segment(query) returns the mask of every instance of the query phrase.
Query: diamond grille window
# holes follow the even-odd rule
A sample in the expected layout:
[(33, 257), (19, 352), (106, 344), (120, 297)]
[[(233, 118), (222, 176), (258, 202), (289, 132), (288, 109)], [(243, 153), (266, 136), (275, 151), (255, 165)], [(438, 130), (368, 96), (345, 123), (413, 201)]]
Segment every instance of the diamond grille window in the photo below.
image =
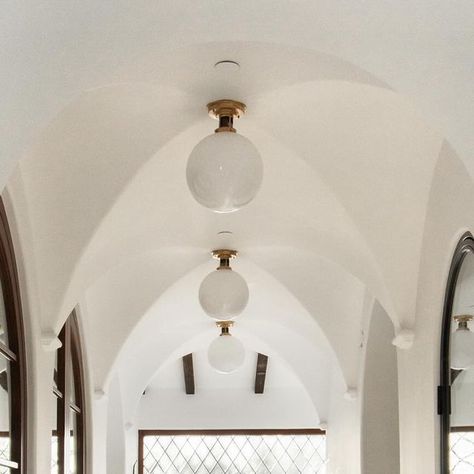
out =
[(142, 449), (143, 455), (142, 466), (144, 474), (173, 473), (194, 474), (237, 474), (241, 473), (252, 474), (326, 474), (326, 436), (322, 434), (236, 434), (214, 435), (180, 434), (178, 435), (145, 435), (142, 439)]
[(51, 439), (51, 474), (58, 474), (59, 470), (58, 459), (59, 449), (59, 445), (58, 436), (53, 434), (52, 438)]
[[(0, 436), (0, 458), (7, 459), (9, 458), (10, 452), (10, 444), (11, 446), (9, 434), (1, 433)], [(12, 471), (8, 468), (0, 466), (0, 474), (8, 474)]]
[(450, 471), (454, 474), (474, 474), (474, 431), (467, 431), (465, 432), (454, 432), (450, 433)]

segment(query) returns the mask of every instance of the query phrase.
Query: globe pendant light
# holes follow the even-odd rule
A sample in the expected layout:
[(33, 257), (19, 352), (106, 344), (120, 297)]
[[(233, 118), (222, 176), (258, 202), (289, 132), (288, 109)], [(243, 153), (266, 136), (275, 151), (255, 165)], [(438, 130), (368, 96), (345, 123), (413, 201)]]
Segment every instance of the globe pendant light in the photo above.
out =
[(450, 360), (452, 369), (463, 370), (470, 368), (474, 365), (474, 334), (468, 327), (468, 322), (472, 320), (474, 316), (466, 315), (454, 316), (454, 319), (458, 322), (458, 327), (452, 335), (451, 343), (452, 345)]
[(219, 321), (226, 321), (231, 320), (238, 316), (245, 308), (248, 302), (249, 296), (249, 290), (247, 284), (240, 274), (232, 270), (230, 266), (230, 259), (237, 257), (237, 250), (219, 249), (212, 252), (213, 257), (219, 259), (220, 263), (218, 268), (206, 276), (202, 282), (199, 289), (199, 299), (201, 306), (208, 316)]
[(263, 172), (263, 165), (259, 152), (250, 140), (237, 133), (233, 125), (234, 118), (239, 118), (245, 113), (246, 107), (242, 102), (225, 99), (209, 103), (207, 107), (210, 115), (219, 120), (219, 126), (214, 133), (206, 137), (195, 146), (188, 160), (186, 174), (188, 186), (194, 198), (203, 206), (219, 213), (227, 213), (235, 211), (246, 205), (255, 197), (261, 184)]
[(211, 366), (218, 372), (224, 374), (229, 374), (236, 371), (244, 362), (245, 358), (245, 350), (242, 343), (236, 338), (230, 334), (229, 327), (233, 325), (233, 321), (221, 321), (216, 323), (221, 329), (221, 334), (215, 339), (211, 343), (208, 350), (208, 359)]

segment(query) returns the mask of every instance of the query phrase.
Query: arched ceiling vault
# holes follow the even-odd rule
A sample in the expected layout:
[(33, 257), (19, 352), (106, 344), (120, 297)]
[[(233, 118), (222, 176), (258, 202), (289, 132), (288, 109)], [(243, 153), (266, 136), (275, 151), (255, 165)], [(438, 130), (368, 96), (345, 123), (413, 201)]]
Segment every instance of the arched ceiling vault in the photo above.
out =
[[(293, 248), (271, 250), (274, 257), (271, 275), (243, 256), (236, 268), (248, 280), (251, 290), (251, 305), (243, 317), (246, 325), (263, 320), (278, 323), (281, 318), (286, 321), (288, 328), (303, 335), (311, 334), (316, 324), (324, 340), (325, 351), (336, 355), (347, 385), (356, 385), (359, 375), (359, 353), (365, 289), (362, 284), (335, 265), (315, 257), (304, 254)], [(160, 329), (152, 326), (156, 322), (147, 322), (164, 293), (170, 301), (169, 292), (179, 284), (182, 291), (173, 290), (176, 298), (174, 305), (160, 316), (161, 320), (180, 325), (196, 321), (211, 323), (199, 306), (197, 294), (200, 282), (215, 264), (205, 257), (206, 263), (196, 265), (195, 249), (167, 248), (158, 253), (144, 255), (117, 268), (88, 289), (86, 302), (91, 356), (94, 361), (94, 380), (99, 389), (105, 386), (120, 353), (127, 353), (127, 347), (134, 346), (129, 335), (137, 332), (142, 336), (152, 334), (157, 345), (160, 338)], [(182, 303), (190, 306), (183, 310), (175, 310)], [(103, 334), (107, 334), (107, 347), (103, 345)], [(175, 263), (178, 258), (187, 263), (186, 267), (180, 262)], [(302, 258), (306, 263), (306, 269), (302, 270)], [(147, 323), (149, 330), (139, 329)], [(295, 317), (302, 312), (307, 318)], [(289, 264), (289, 255), (294, 261), (294, 265)], [(306, 280), (305, 284), (297, 283)]]
[[(247, 258), (282, 283), (317, 320), (339, 359), (346, 380), (354, 380), (357, 369), (350, 365), (350, 356), (335, 346), (338, 328), (357, 335), (358, 318), (351, 326), (347, 307), (329, 312), (327, 307), (318, 308), (311, 282), (340, 299), (353, 292), (356, 309), (366, 290), (380, 300), (396, 327), (413, 325), (419, 258), (430, 185), (442, 138), (407, 100), (387, 87), (383, 81), (331, 53), (274, 44), (265, 34), (256, 41), (240, 38), (218, 43), (206, 35), (198, 44), (173, 47), (173, 55), (163, 47), (133, 55), (133, 42), (112, 70), (98, 67), (93, 76), (56, 92), (58, 96), (37, 114), (35, 145), (29, 147), (9, 188), (14, 208), (30, 224), (33, 255), (26, 265), (36, 269), (42, 328), (59, 330), (67, 314), (84, 295), (114, 282), (129, 265), (138, 274), (154, 278), (158, 267), (167, 279), (143, 282), (146, 298), (141, 299), (129, 281), (128, 317), (117, 321), (110, 317), (101, 320), (95, 338), (102, 339), (114, 322), (119, 336), (98, 379), (102, 382), (131, 330), (166, 288), (206, 260), (208, 251), (219, 243), (216, 234), (223, 229), (233, 231), (232, 244)], [(216, 216), (198, 206), (187, 191), (184, 178), (186, 158), (194, 145), (214, 128), (203, 109), (206, 101), (229, 95), (248, 102), (249, 114), (237, 124), (239, 130), (253, 140), (262, 153), (265, 169), (263, 188), (253, 203), (232, 216)], [(231, 77), (217, 74), (211, 64), (225, 56), (241, 61), (242, 71)], [(4, 144), (14, 150), (15, 134)], [(103, 302), (88, 310), (106, 309)], [(110, 292), (109, 302), (122, 294)], [(173, 18), (174, 5), (167, 5)], [(287, 8), (286, 2), (280, 2), (278, 8)]]
[[(351, 246), (353, 257), (341, 262), (366, 283), (386, 306), (394, 321), (412, 315), (414, 296), (406, 294), (410, 286), (401, 271), (398, 278), (391, 262), (398, 264), (399, 260), (390, 254), (395, 250), (415, 266), (415, 276), (425, 202), (439, 138), (395, 95), (378, 88), (340, 83), (319, 82), (286, 88), (255, 101), (255, 110), (242, 123), (241, 130), (256, 142), (264, 156), (266, 177), (263, 188), (253, 207), (227, 219), (238, 231), (240, 219), (249, 222), (237, 243), (252, 242), (252, 228), (259, 231), (253, 237), (253, 245), (266, 239), (258, 220), (269, 215), (267, 238), (281, 240), (296, 246), (304, 241), (338, 260), (333, 242), (339, 241), (339, 258)], [(97, 90), (64, 113), (39, 147), (35, 157), (22, 163), (22, 175), (32, 223), (37, 264), (44, 276), (40, 281), (48, 282), (47, 288), (40, 288), (44, 313), (59, 319), (42, 323), (57, 328), (84, 289), (108, 267), (99, 268), (104, 253), (115, 263), (119, 255), (125, 256), (151, 245), (159, 248), (159, 238), (167, 244), (189, 231), (179, 225), (200, 227), (198, 239), (201, 246), (209, 242), (210, 230), (220, 231), (227, 217), (213, 217), (197, 208), (183, 185), (185, 159), (192, 147), (212, 126), (210, 120), (194, 118), (197, 124), (179, 132), (192, 116), (187, 114), (180, 124), (172, 110), (181, 107), (184, 111), (187, 96), (167, 89), (151, 89), (157, 96), (167, 98), (168, 107), (145, 106), (151, 99), (141, 84), (137, 90), (130, 86)], [(294, 120), (282, 125), (273, 109), (283, 95)], [(393, 216), (402, 214), (407, 228), (392, 229)], [(372, 208), (383, 197), (383, 215), (373, 215)], [(293, 193), (279, 194), (280, 186), (293, 187)], [(358, 275), (357, 265), (362, 273), (372, 266), (371, 275)], [(149, 195), (142, 191), (145, 177), (148, 181)], [(151, 150), (161, 149), (148, 164)], [(399, 174), (397, 187), (393, 171), (406, 170)], [(305, 124), (296, 131), (290, 122)], [(135, 207), (128, 201), (135, 190)], [(392, 279), (392, 290), (386, 288), (387, 279)], [(103, 108), (102, 115), (96, 110), (99, 103)], [(379, 118), (376, 124), (372, 119), (373, 113)], [(321, 115), (331, 120), (321, 122)], [(46, 176), (46, 169), (56, 171)], [(401, 294), (390, 294), (394, 288)], [(300, 192), (305, 184), (308, 192)]]
[[(468, 162), (473, 145), (471, 112), (472, 108), (472, 32), (473, 8), (469, 1), (455, 5), (427, 0), (412, 3), (371, 0), (362, 4), (346, 1), (340, 3), (306, 0), (286, 0), (254, 2), (246, 0), (230, 7), (228, 2), (176, 2), (169, 0), (151, 4), (144, 1), (97, 5), (94, 0), (87, 0), (76, 5), (41, 2), (13, 3), (5, 6), (1, 20), (3, 63), (8, 65), (1, 79), (2, 106), (2, 185), (7, 181), (8, 171), (54, 116), (68, 103), (85, 90), (123, 81), (123, 77), (134, 75), (134, 70), (149, 72), (152, 78), (160, 67), (152, 58), (172, 57), (177, 49), (191, 49), (200, 44), (219, 45), (220, 49), (209, 47), (208, 59), (221, 59), (224, 52), (241, 60), (248, 59), (247, 45), (257, 42), (270, 44), (279, 51), (304, 48), (344, 60), (371, 74), (412, 100), (438, 125), (460, 154)], [(276, 55), (259, 55), (254, 60), (261, 65), (276, 64), (269, 72), (279, 71)], [(205, 70), (208, 62), (196, 61), (195, 65)], [(234, 47), (225, 49), (226, 42), (234, 42)], [(164, 74), (173, 77), (174, 70), (166, 70)]]
[[(212, 321), (203, 312), (198, 303), (197, 293), (200, 281), (213, 267), (213, 263), (208, 261), (205, 265), (200, 265), (172, 284), (150, 304), (142, 318), (130, 313), (131, 307), (127, 305), (127, 285), (133, 284), (139, 300), (147, 293), (140, 290), (147, 281), (159, 281), (160, 275), (156, 268), (153, 280), (151, 274), (143, 275), (136, 274), (130, 265), (121, 275), (117, 274), (88, 293), (87, 304), (90, 334), (104, 333), (103, 325), (108, 327), (108, 339), (107, 350), (103, 348), (103, 341), (91, 341), (90, 353), (94, 363), (94, 377), (100, 388), (107, 390), (107, 382), (114, 373), (119, 373), (122, 381), (124, 404), (128, 416), (132, 416), (144, 390), (162, 366), (190, 352), (206, 352), (210, 341), (219, 334)], [(360, 339), (358, 334), (346, 334), (341, 330), (338, 337), (344, 340), (346, 356), (350, 351), (349, 359), (340, 358), (341, 346), (333, 349), (334, 335), (327, 338), (321, 328), (317, 317), (313, 317), (279, 282), (250, 262), (244, 259), (239, 262), (238, 269), (248, 282), (251, 294), (249, 305), (239, 319), (232, 333), (243, 341), (248, 353), (262, 352), (287, 364), (298, 378), (313, 402), (317, 411), (326, 419), (328, 414), (329, 388), (334, 378), (344, 387), (344, 380), (358, 375), (359, 365)], [(319, 306), (313, 302), (313, 311), (345, 315), (346, 320), (360, 320), (359, 294), (345, 290), (345, 302), (352, 301), (349, 312), (329, 291), (315, 288)], [(133, 327), (124, 329), (128, 334), (119, 334), (115, 320), (119, 326), (128, 314), (130, 320), (141, 320)]]
[[(242, 320), (242, 335), (262, 335), (253, 348), (265, 341), (265, 329), (273, 320), (275, 340), (266, 341), (268, 350), (282, 350), (281, 334), (288, 332), (294, 344), (305, 347), (303, 353), (322, 363), (326, 356), (347, 385), (355, 385), (359, 372), (359, 339), (367, 296), (378, 298), (396, 328), (414, 326), (417, 280), (428, 198), (443, 139), (453, 145), (474, 177), (472, 118), (472, 4), (443, 4), (428, 0), (411, 3), (370, 0), (362, 3), (302, 0), (224, 1), (101, 2), (86, 0), (77, 4), (52, 2), (9, 2), (0, 17), (4, 71), (0, 78), (0, 187), (22, 158), (8, 187), (23, 250), (25, 273), (33, 276), (28, 292), (37, 295), (36, 309), (43, 329), (59, 330), (70, 309), (85, 299), (89, 347), (95, 367), (94, 384), (103, 386), (112, 370), (120, 370), (132, 389), (124, 395), (130, 415), (140, 393), (132, 387), (143, 387), (156, 372), (155, 355), (164, 364), (180, 344), (205, 344), (209, 321), (186, 319), (200, 309), (192, 306), (181, 321), (168, 297), (196, 303), (196, 298), (185, 298), (210, 266), (208, 250), (223, 243), (215, 235), (223, 229), (234, 232), (228, 243), (241, 251), (242, 271), (262, 299), (255, 315)], [(250, 111), (237, 127), (259, 147), (265, 164), (264, 184), (255, 201), (233, 216), (216, 216), (199, 207), (190, 197), (184, 181), (185, 160), (193, 146), (214, 128), (204, 111), (205, 102), (225, 96), (247, 101)], [(124, 362), (133, 342), (148, 335), (149, 367), (142, 373), (131, 371)], [(321, 415), (325, 416), (325, 393), (309, 383), (317, 374), (298, 374)], [(242, 69), (232, 76), (219, 73), (211, 66), (221, 59), (239, 60)], [(270, 292), (286, 296), (286, 304), (269, 304)], [(162, 338), (175, 330), (174, 336), (156, 348), (157, 328)], [(290, 352), (282, 356), (295, 371), (298, 362)], [(112, 333), (109, 347), (100, 354), (96, 349)]]

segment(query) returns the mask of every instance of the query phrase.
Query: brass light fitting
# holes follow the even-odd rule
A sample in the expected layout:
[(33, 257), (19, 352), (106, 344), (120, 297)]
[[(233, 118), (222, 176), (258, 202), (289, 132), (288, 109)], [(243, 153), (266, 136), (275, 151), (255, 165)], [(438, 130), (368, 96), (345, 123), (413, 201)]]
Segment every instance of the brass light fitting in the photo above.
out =
[(467, 325), (468, 322), (474, 319), (474, 316), (464, 314), (466, 315), (458, 315), (453, 317), (453, 319), (457, 321), (458, 325), (458, 329), (469, 329)]
[(233, 326), (235, 322), (231, 321), (217, 321), (215, 325), (221, 329), (221, 333), (220, 336), (230, 336), (229, 328)]
[(230, 264), (230, 260), (237, 257), (238, 253), (236, 250), (224, 249), (217, 249), (212, 251), (212, 255), (214, 259), (219, 259), (220, 263), (217, 270), (231, 270)]
[(245, 114), (246, 110), (246, 106), (244, 103), (230, 99), (221, 99), (207, 104), (208, 112), (211, 117), (219, 120), (219, 126), (215, 131), (216, 133), (223, 132), (236, 132), (236, 130), (233, 126), (233, 122), (234, 118), (239, 118)]

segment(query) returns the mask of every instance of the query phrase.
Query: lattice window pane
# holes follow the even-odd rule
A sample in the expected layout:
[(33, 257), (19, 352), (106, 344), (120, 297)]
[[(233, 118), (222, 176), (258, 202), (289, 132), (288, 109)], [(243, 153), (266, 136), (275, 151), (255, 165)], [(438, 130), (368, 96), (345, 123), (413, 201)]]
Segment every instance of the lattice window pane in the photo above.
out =
[(51, 474), (58, 474), (59, 470), (58, 462), (59, 450), (58, 439), (57, 435), (53, 434), (51, 440)]
[[(10, 444), (11, 446), (10, 438), (7, 434), (6, 436), (0, 436), (0, 458), (7, 459), (11, 458), (10, 457)], [(10, 474), (11, 470), (8, 468), (0, 466), (0, 474)]]
[(474, 431), (469, 431), (467, 432), (454, 432), (450, 434), (450, 471), (454, 474), (474, 474)]
[[(279, 435), (255, 435), (225, 435), (221, 436), (207, 435), (182, 435), (170, 436), (148, 435), (143, 437), (143, 468), (145, 474), (171, 473), (190, 474), (238, 474), (244, 472), (250, 474), (297, 474), (301, 473), (326, 474), (326, 439), (325, 435), (309, 434)], [(457, 474), (464, 473), (464, 471), (456, 471)]]

